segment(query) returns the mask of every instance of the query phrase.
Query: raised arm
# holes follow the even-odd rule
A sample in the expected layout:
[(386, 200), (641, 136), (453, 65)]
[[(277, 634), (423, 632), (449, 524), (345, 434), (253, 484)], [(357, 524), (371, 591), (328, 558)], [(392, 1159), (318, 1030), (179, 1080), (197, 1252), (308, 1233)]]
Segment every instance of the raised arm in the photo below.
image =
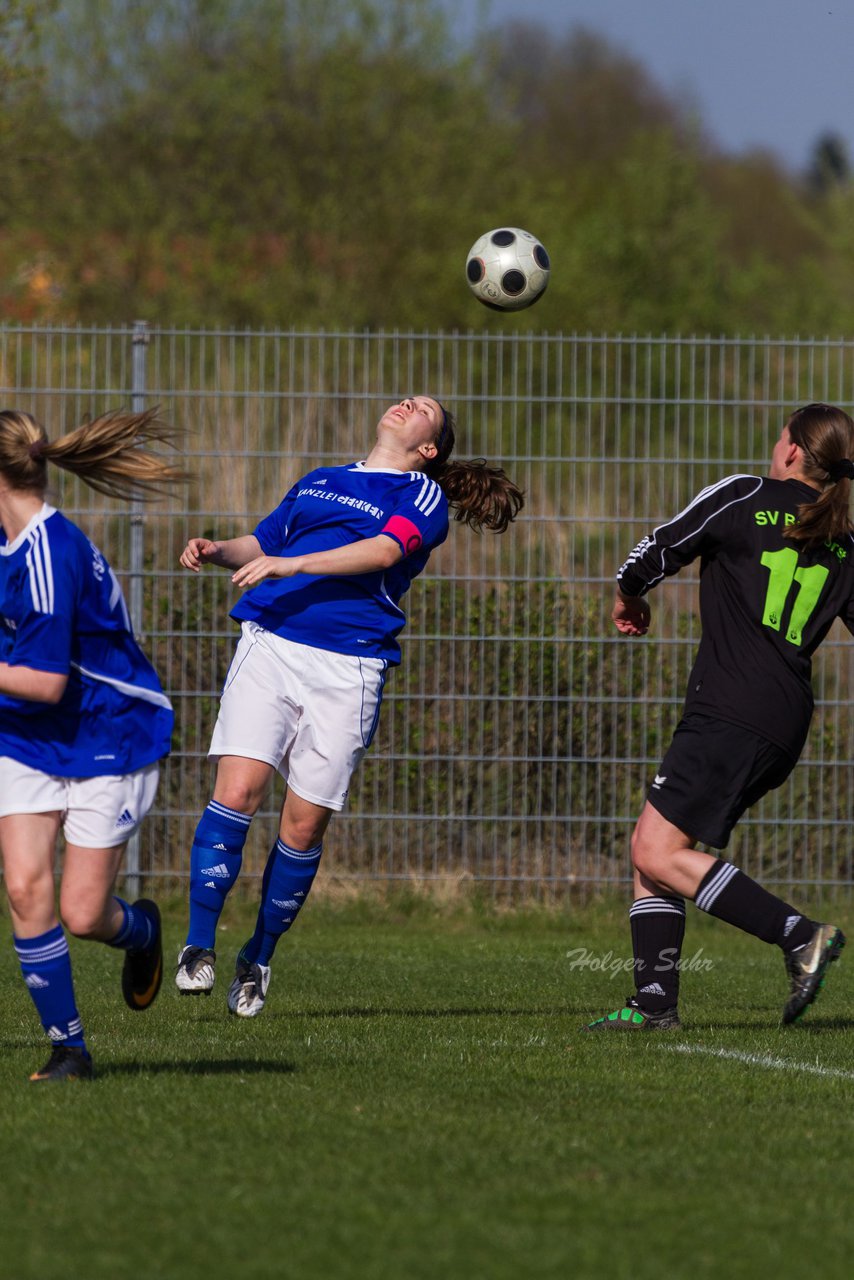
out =
[(650, 608), (644, 597), (665, 578), (674, 574), (699, 556), (713, 553), (736, 505), (750, 498), (763, 485), (760, 478), (735, 474), (703, 489), (680, 513), (641, 539), (617, 573), (617, 593), (612, 611), (612, 621), (623, 635), (644, 635), (650, 626)]
[(204, 538), (191, 538), (179, 558), (179, 562), (185, 567), (195, 572), (200, 572), (201, 566), (208, 563), (231, 569), (238, 569), (256, 559), (261, 552), (261, 545), (253, 533), (229, 540), (215, 541)]
[(293, 576), (300, 574), (346, 576), (385, 570), (403, 559), (403, 552), (397, 541), (383, 533), (336, 548), (290, 557), (259, 556), (248, 563), (243, 563), (231, 580), (240, 587), (251, 587), (268, 578)]

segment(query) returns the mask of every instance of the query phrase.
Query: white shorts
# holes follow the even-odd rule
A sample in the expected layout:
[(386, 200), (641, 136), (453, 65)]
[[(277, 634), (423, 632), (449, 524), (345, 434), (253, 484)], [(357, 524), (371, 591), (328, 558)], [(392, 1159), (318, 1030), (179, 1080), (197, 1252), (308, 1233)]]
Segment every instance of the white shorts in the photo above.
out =
[(0, 817), (59, 811), (66, 842), (86, 848), (99, 849), (111, 848), (124, 844), (136, 830), (153, 804), (159, 780), (159, 765), (155, 763), (133, 773), (122, 775), (106, 775), (89, 778), (65, 778), (47, 774), (7, 757), (0, 757)]
[(210, 757), (234, 756), (265, 761), (279, 772), (296, 795), (325, 808), (340, 812), (346, 804), (351, 777), (370, 745), (377, 726), (387, 665), (383, 659), (343, 655), (288, 641), (247, 620), (226, 679), (209, 753)]

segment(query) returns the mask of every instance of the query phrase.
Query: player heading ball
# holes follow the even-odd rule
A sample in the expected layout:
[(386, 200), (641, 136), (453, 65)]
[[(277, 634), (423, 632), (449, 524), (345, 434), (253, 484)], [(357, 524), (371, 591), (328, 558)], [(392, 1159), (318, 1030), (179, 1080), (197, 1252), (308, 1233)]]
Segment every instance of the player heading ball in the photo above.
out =
[(274, 950), (307, 899), (321, 858), (323, 836), (332, 814), (344, 809), (352, 775), (374, 738), (387, 671), (401, 660), (397, 637), (406, 622), (401, 600), (447, 534), (449, 511), (472, 528), (504, 532), (523, 505), (522, 491), (499, 469), (480, 461), (450, 461), (455, 441), (455, 420), (437, 399), (422, 393), (405, 397), (385, 410), (377, 426), (375, 443), (365, 460), (317, 468), (294, 485), (275, 510), (246, 535), (223, 542), (191, 538), (179, 561), (195, 573), (209, 563), (233, 570), (232, 582), (246, 591), (231, 612), (243, 630), (225, 684), (209, 754), (218, 763), (213, 797), (198, 823), (191, 855), (190, 918), (186, 944), (179, 956), (175, 985), (185, 994), (209, 993), (214, 983), (216, 926), (227, 895), (237, 878), (248, 828), (276, 770), (287, 782), (278, 835), (267, 862), (255, 932), (240, 950), (227, 1000), (231, 1013), (252, 1018), (264, 1008)]

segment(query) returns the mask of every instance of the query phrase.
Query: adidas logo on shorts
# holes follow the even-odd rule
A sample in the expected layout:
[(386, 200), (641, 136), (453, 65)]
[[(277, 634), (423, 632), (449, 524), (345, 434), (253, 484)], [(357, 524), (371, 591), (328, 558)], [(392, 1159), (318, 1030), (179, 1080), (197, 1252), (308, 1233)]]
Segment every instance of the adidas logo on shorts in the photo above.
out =
[(127, 808), (125, 808), (120, 816), (117, 820), (115, 826), (118, 828), (129, 826), (135, 824), (135, 819)]

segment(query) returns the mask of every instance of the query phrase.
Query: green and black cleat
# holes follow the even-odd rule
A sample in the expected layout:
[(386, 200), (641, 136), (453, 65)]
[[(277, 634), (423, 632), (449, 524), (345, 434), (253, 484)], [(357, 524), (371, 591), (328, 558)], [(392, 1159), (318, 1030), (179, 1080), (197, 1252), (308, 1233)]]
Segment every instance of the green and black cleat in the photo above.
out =
[(30, 1082), (61, 1083), (92, 1079), (94, 1073), (91, 1057), (85, 1049), (79, 1047), (57, 1044), (53, 1046), (50, 1058), (42, 1069), (31, 1074), (29, 1078)]
[(796, 951), (784, 954), (785, 968), (791, 984), (790, 993), (782, 1015), (782, 1025), (788, 1025), (799, 1019), (816, 998), (823, 985), (827, 971), (831, 963), (839, 958), (846, 941), (843, 932), (832, 924), (818, 924), (810, 941)]
[(122, 992), (126, 1003), (130, 1009), (140, 1011), (148, 1008), (153, 1002), (159, 991), (163, 975), (162, 934), (159, 909), (152, 900), (142, 899), (133, 904), (135, 908), (144, 912), (152, 921), (152, 940), (147, 948), (126, 951), (122, 975)]
[(581, 1029), (585, 1031), (619, 1031), (634, 1032), (679, 1029), (681, 1025), (676, 1006), (653, 1012), (644, 1011), (638, 1005), (634, 997), (628, 997), (625, 1006), (611, 1013), (596, 1019)]

